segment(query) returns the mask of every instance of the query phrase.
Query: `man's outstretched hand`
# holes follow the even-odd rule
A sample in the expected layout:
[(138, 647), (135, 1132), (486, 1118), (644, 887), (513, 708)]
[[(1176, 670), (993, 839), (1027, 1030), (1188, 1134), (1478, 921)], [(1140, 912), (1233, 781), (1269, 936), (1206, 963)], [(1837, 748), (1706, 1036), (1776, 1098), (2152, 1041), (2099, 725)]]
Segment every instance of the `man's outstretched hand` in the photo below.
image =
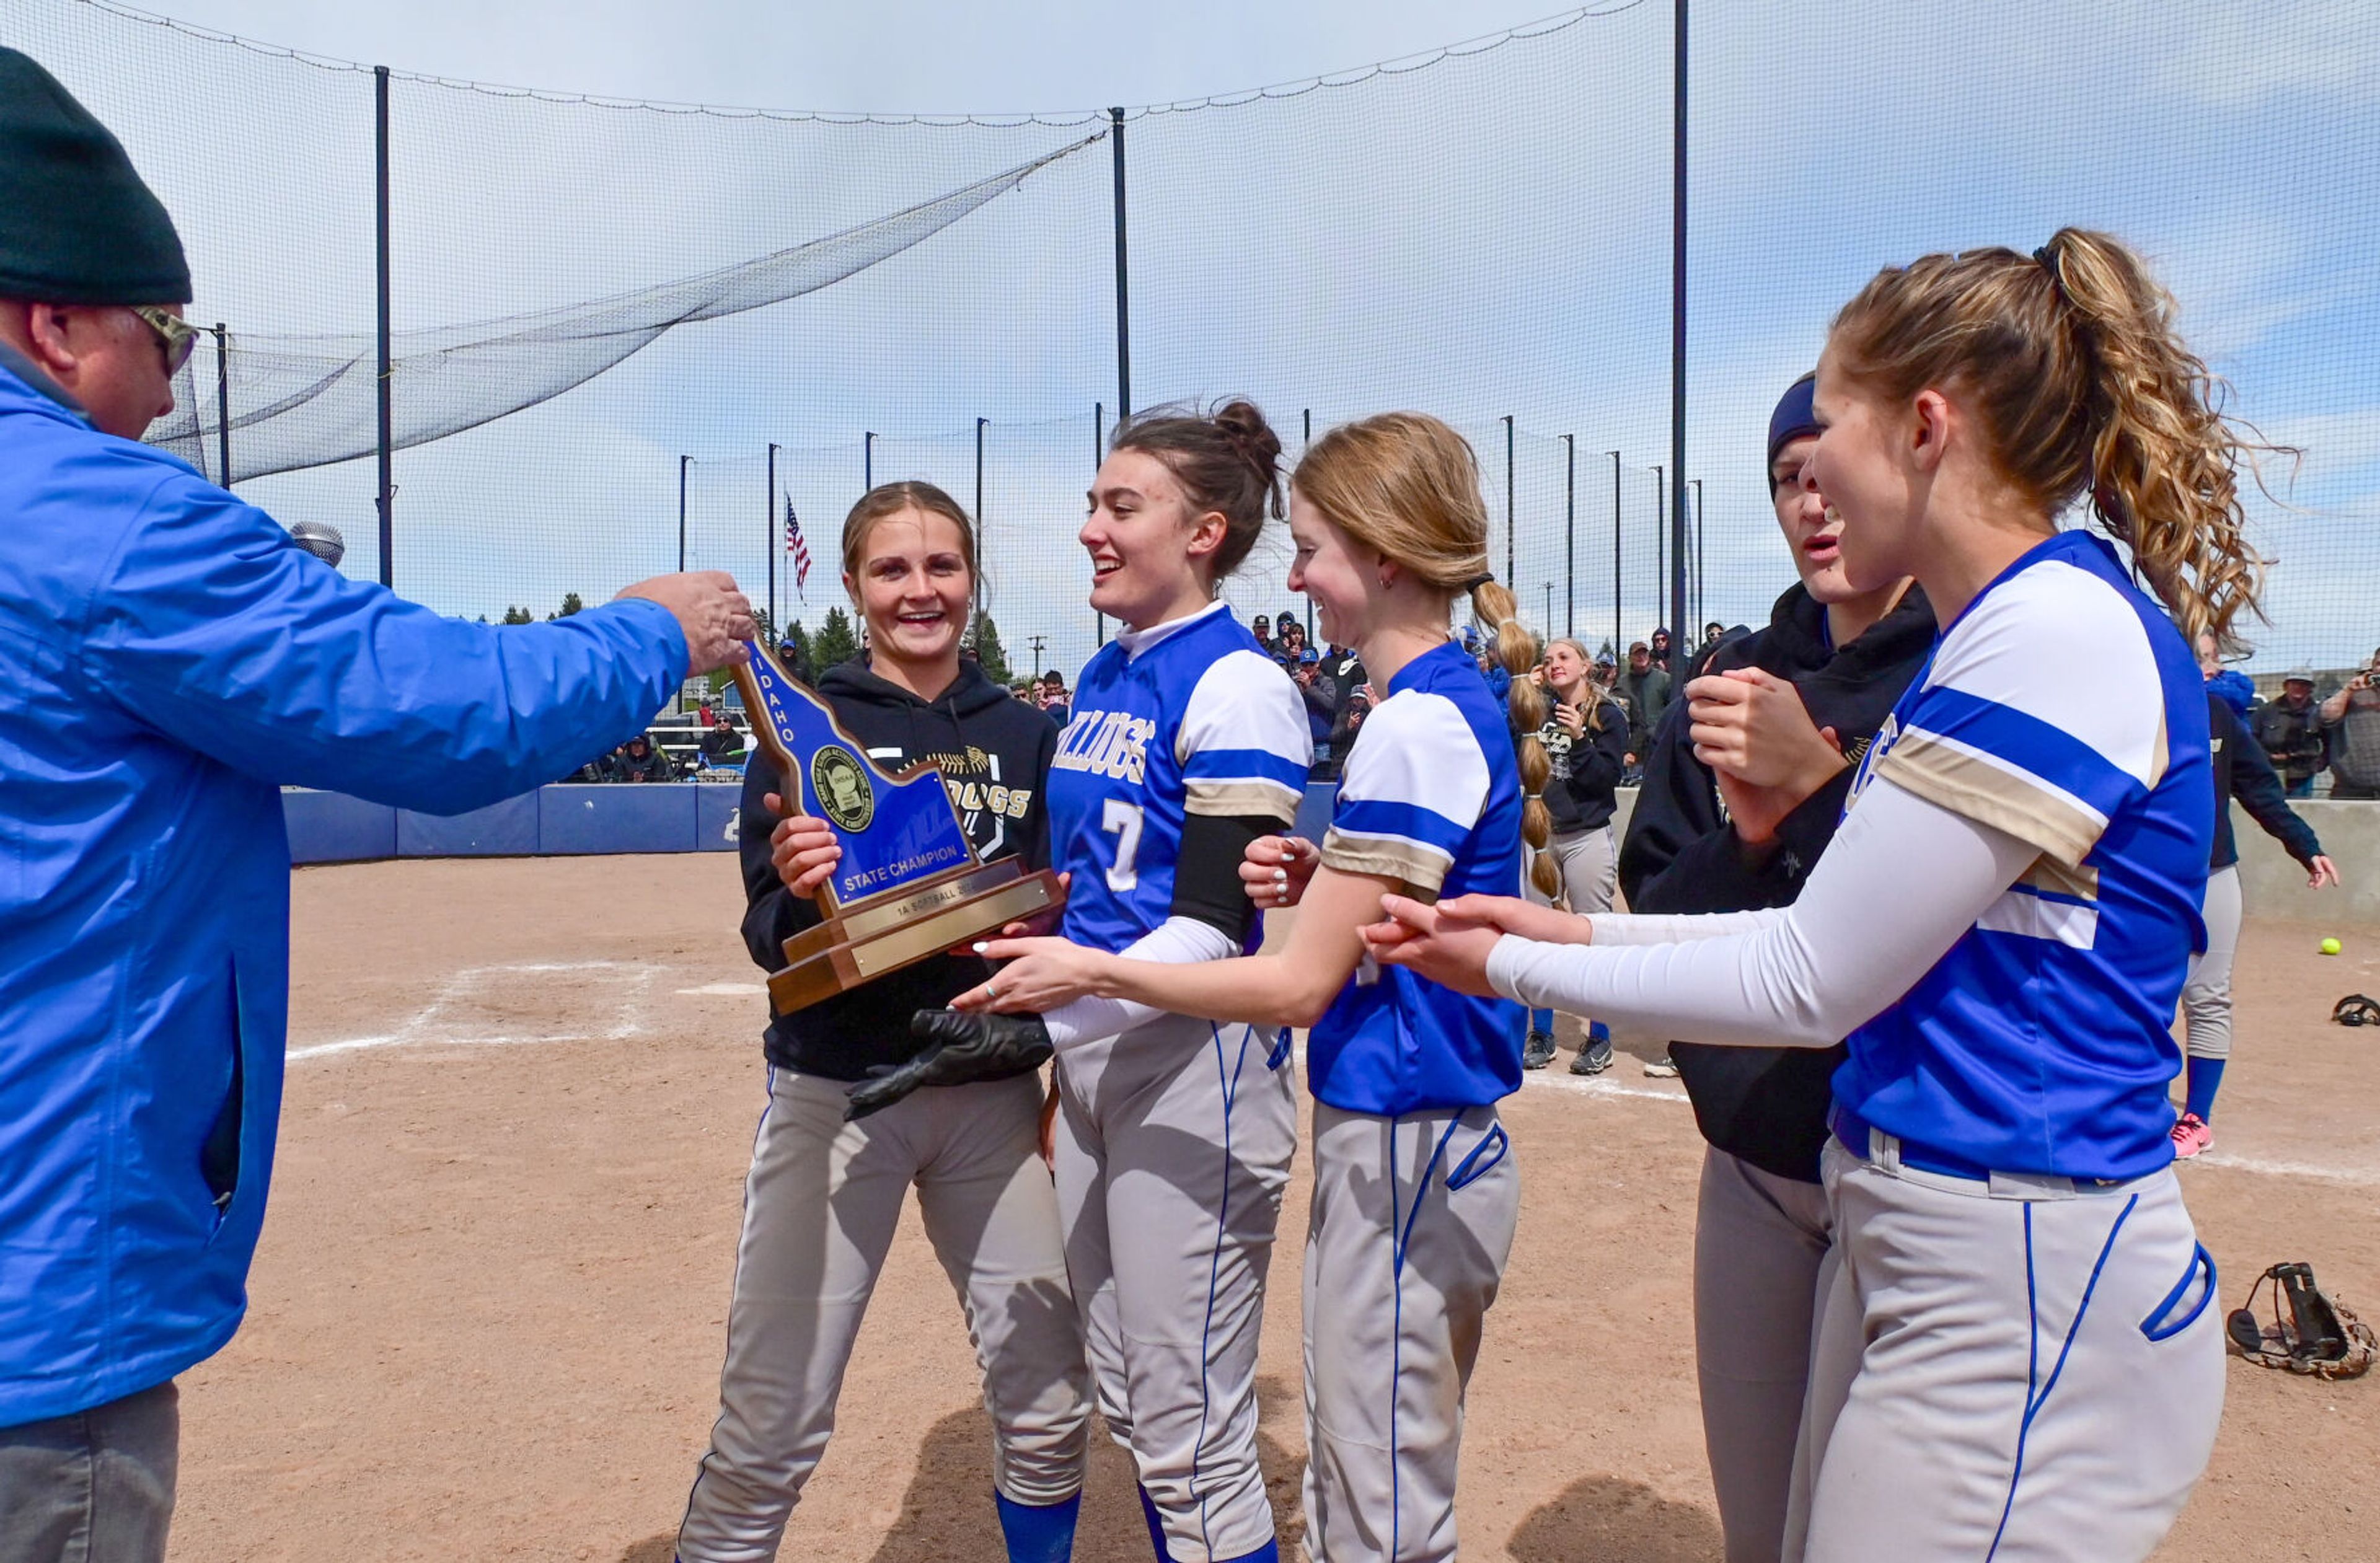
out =
[(627, 587), (617, 594), (617, 600), (642, 599), (660, 603), (675, 616), (688, 647), (687, 678), (691, 678), (727, 667), (744, 659), (742, 644), (758, 634), (750, 603), (726, 571), (701, 571), (657, 576)]
[(966, 1014), (946, 1009), (917, 1012), (911, 1021), (911, 1035), (928, 1040), (929, 1046), (900, 1066), (874, 1066), (847, 1098), (844, 1121), (855, 1121), (890, 1107), (921, 1087), (957, 1084), (1018, 1073), (1047, 1061), (1055, 1051), (1039, 1015)]

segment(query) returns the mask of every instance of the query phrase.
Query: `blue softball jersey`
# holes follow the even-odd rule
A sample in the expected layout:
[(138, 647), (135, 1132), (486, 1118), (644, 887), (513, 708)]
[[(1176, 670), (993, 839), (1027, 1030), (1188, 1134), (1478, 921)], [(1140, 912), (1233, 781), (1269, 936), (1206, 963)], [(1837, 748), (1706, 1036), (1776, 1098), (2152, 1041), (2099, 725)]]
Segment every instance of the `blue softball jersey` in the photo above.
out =
[(1833, 1086), (1837, 1101), (1884, 1131), (1999, 1170), (2114, 1181), (2152, 1173), (2172, 1160), (2167, 1086), (2181, 1064), (2169, 1029), (2190, 956), (2205, 943), (2200, 914), (2211, 847), (2208, 716), (2202, 678), (2188, 646), (2157, 605), (2131, 585), (2113, 548), (2091, 534), (2069, 530), (2034, 547), (1989, 584), (1956, 620), (1863, 759), (1851, 803), (1874, 776), (2039, 848), (2039, 857), (1906, 995), (1854, 1032)]
[(1311, 739), (1297, 687), (1220, 601), (1199, 612), (1141, 631), (1126, 631), (1099, 651), (1083, 671), (1046, 785), (1053, 866), (1072, 873), (1062, 930), (1065, 938), (1090, 947), (1117, 951), (1162, 925), (1171, 914), (1183, 828), (1187, 816), (1267, 816), (1293, 823), (1312, 761)]
[[(1408, 662), (1366, 720), (1345, 764), (1320, 861), (1336, 870), (1393, 878), (1421, 895), (1450, 898), (1473, 892), (1512, 897), (1523, 891), (1522, 793), (1507, 717), (1470, 656), (1451, 641)], [(1379, 967), (1367, 954), (1354, 977), (1308, 1035), (1308, 1086), (1317, 1098), (1343, 1110), (1380, 1115), (1490, 1104), (1520, 1087), (1521, 1008), (1508, 1000), (1462, 995), (1401, 967)]]

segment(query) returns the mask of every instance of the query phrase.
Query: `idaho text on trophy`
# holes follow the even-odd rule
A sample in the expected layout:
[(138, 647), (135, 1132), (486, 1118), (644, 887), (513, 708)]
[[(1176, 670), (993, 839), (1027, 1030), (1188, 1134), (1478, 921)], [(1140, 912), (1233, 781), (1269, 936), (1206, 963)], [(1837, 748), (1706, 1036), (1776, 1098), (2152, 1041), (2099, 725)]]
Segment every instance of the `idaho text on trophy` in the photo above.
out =
[(776, 1012), (787, 1013), (1064, 903), (1063, 888), (1050, 869), (1027, 872), (1014, 857), (984, 864), (965, 832), (937, 767), (929, 761), (891, 775), (878, 768), (819, 698), (795, 680), (759, 645), (747, 643), (748, 658), (735, 672), (759, 743), (785, 780), (781, 794), (789, 808), (825, 818), (844, 851), (834, 874), (818, 891), (825, 920), (783, 943), (786, 965), (768, 979)]

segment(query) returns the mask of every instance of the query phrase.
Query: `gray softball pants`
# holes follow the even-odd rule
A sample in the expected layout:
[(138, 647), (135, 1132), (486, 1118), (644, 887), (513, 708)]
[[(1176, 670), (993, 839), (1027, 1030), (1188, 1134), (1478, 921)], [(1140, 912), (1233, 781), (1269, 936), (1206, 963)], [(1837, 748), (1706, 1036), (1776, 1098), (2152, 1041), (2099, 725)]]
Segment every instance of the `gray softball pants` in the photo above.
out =
[[(1043, 1093), (1038, 1075), (925, 1090), (856, 1123), (843, 1122), (847, 1084), (775, 1069), (747, 1181), (717, 1424), (690, 1495), (676, 1547), (683, 1563), (763, 1563), (775, 1557), (787, 1519), (828, 1444), (845, 1366), (911, 1186), (917, 1187), (926, 1233), (958, 1294), (975, 1346), (994, 1434), (993, 1483), (1001, 1494), (1023, 1505), (1051, 1506), (1080, 1491), (1087, 1452), (1089, 1392), (1076, 1311), (1070, 1293), (1051, 1181), (1038, 1153), (1038, 1118)], [(987, 1503), (985, 1555), (999, 1555), (994, 1518)]]
[(1118, 1037), (1069, 1048), (1060, 1060), (1061, 1112), (1055, 1139), (1057, 1191), (1066, 1252), (1100, 1409), (1114, 1439), (1133, 1455), (1141, 1485), (1159, 1516), (1172, 1563), (1223, 1563), (1261, 1550), (1276, 1537), (1257, 1451), (1256, 1380), (1267, 1274), (1296, 1142), (1295, 1084), (1288, 1050), (1244, 1026), (1168, 1015)]
[(1611, 827), (1608, 824), (1595, 829), (1556, 833), (1548, 846), (1561, 874), (1569, 910), (1576, 915), (1588, 915), (1610, 911), (1616, 890), (1616, 849)]
[(1981, 1182), (1900, 1167), (1897, 1142), (1877, 1133), (1865, 1159), (1831, 1142), (1823, 1164), (1840, 1258), (1819, 1319), (1803, 1437), (1815, 1483), (1790, 1521), (1785, 1557), (1817, 1563), (2138, 1563), (2156, 1546), (2182, 1508), (2212, 1451), (2223, 1401), (2225, 1363), (2213, 1266), (2197, 1242), (2172, 1169), (2109, 1187), (2004, 1175)]
[(1700, 1183), (1694, 1248), (1694, 1327), (1701, 1413), (1729, 1563), (1776, 1563), (1783, 1548), (1818, 1300), (1831, 1270), (1831, 1220), (1823, 1186), (1776, 1176), (1716, 1147), (1706, 1146)]
[(2230, 1051), (2232, 1023), (2231, 976), (2243, 914), (2242, 894), (2237, 864), (2212, 872), (2207, 881), (2203, 910), (2208, 949), (2192, 961), (2182, 996), (2186, 1052), (2191, 1057), (2227, 1060)]
[(1521, 1182), (1509, 1139), (1493, 1107), (1417, 1112), (1393, 1119), (1347, 1112), (1318, 1102), (1315, 1106), (1315, 1187), (1304, 1275), (1304, 1342), (1309, 1461), (1304, 1489), (1307, 1547), (1316, 1563), (1433, 1563), (1456, 1557), (1455, 1499), (1465, 1390), (1515, 1233)]

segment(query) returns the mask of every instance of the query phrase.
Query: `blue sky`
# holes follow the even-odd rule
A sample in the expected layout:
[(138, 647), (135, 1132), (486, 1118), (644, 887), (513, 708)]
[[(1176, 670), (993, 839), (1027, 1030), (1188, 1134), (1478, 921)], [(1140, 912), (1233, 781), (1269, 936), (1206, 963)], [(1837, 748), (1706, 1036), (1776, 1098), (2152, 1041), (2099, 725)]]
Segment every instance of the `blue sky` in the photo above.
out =
[[(2259, 534), (2278, 560), (2256, 668), (2361, 657), (2380, 636), (2362, 615), (2380, 579), (2380, 292), (2365, 256), (2380, 201), (2380, 9), (2342, 1), (1919, 6), (1886, 0), (1788, 9), (1759, 0), (1703, 0), (1695, 13), (1689, 473), (1703, 479), (1710, 616), (1755, 618), (1788, 578), (1760, 486), (1760, 430), (1775, 394), (1814, 358), (1831, 311), (1879, 266), (1932, 249), (2039, 242), (2062, 222), (2113, 228), (2150, 252), (2181, 300), (2181, 322), (2267, 432), (2309, 448), (2287, 512), (2259, 505)], [(1609, 0), (1610, 15), (1402, 75), (1130, 121), (1135, 398), (1251, 392), (1288, 432), (1397, 404), (1441, 412), (1473, 434), (1501, 528), (1505, 413), (1514, 418), (1517, 588), (1594, 637), (1610, 633), (1611, 458), (1621, 451), (1626, 636), (1651, 625), (1653, 464), (1667, 462), (1668, 6)], [(675, 333), (602, 380), (503, 423), (399, 457), (399, 585), (455, 612), (601, 590), (674, 562), (677, 455), (693, 454), (691, 554), (754, 577), (763, 569), (767, 442), (823, 557), (858, 482), (862, 431), (881, 433), (876, 476), (930, 475), (972, 500), (974, 418), (991, 418), (985, 508), (995, 603), (1012, 646), (1038, 627), (1068, 666), (1091, 644), (1071, 533), (1092, 450), (1091, 402), (1114, 400), (1107, 153), (1101, 144), (911, 253), (808, 298)], [(1534, 6), (1397, 3), (1175, 7), (674, 4), (322, 6), (287, 0), (179, 0), (178, 18), (320, 55), (433, 75), (626, 98), (855, 113), (1050, 112), (1175, 103), (1385, 60), (1532, 20)], [(928, 197), (1074, 139), (1067, 128), (835, 126), (540, 103), (400, 81), (395, 104), (400, 327), (547, 307), (744, 259)], [(116, 126), (183, 222), (200, 276), (200, 313), (252, 332), (355, 331), (370, 324), (369, 79), (174, 37), (59, 0), (0, 0), (0, 16)], [(312, 513), (369, 532), (370, 463), (253, 485), (285, 521)], [(1567, 573), (1562, 433), (1575, 436), (1578, 566)], [(1234, 600), (1278, 600), (1277, 554), (1260, 554)]]

